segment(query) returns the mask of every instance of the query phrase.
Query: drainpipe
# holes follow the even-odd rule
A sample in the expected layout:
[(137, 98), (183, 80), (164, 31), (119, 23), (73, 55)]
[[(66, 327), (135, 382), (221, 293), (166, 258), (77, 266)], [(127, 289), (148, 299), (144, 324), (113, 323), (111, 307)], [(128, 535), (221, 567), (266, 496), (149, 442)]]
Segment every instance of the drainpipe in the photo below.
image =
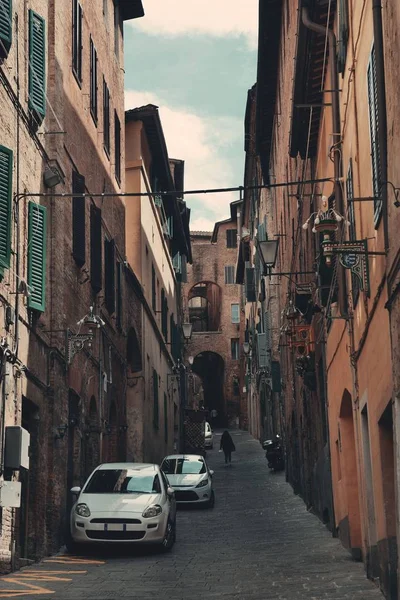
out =
[[(320, 35), (324, 35), (328, 34), (329, 50), (329, 61), (331, 85), (332, 107), (332, 125), (333, 139), (335, 147), (334, 158), (334, 187), (336, 206), (339, 213), (343, 215), (344, 207), (341, 181), (342, 177), (342, 165), (340, 149), (341, 143), (341, 131), (340, 116), (338, 75), (336, 59), (336, 36), (332, 30), (311, 21), (307, 8), (302, 7), (302, 22), (306, 28)], [(339, 306), (342, 317), (347, 318), (346, 280), (343, 267), (339, 264), (338, 269), (339, 297)]]
[(373, 14), (374, 47), (375, 51), (377, 91), (378, 119), (379, 119), (379, 149), (382, 187), (380, 192), (382, 200), (382, 212), (385, 250), (387, 253), (389, 246), (388, 224), (387, 185), (387, 119), (386, 104), (385, 81), (384, 49), (381, 0), (373, 0), (372, 4)]

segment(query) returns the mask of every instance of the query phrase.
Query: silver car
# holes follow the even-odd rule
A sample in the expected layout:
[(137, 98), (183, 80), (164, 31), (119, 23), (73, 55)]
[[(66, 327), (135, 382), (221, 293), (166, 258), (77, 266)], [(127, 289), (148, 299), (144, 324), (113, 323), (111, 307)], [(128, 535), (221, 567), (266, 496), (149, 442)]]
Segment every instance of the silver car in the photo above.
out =
[(211, 426), (207, 421), (205, 424), (205, 447), (211, 449), (213, 449), (213, 434)]
[(161, 469), (167, 477), (170, 484), (174, 490), (177, 503), (182, 504), (201, 504), (213, 508), (215, 501), (215, 494), (213, 488), (213, 477), (214, 471), (210, 470), (205, 460), (201, 455), (187, 454), (177, 454), (165, 457), (161, 465)]

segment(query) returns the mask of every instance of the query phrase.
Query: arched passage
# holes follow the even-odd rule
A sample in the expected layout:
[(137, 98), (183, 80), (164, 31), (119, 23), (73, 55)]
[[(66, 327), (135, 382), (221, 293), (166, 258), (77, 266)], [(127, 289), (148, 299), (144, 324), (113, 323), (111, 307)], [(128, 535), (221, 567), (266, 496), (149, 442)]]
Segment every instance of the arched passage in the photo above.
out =
[(193, 326), (193, 331), (219, 331), (220, 327), (221, 288), (216, 283), (210, 282), (197, 282), (190, 290), (188, 296), (189, 319)]
[(352, 398), (348, 390), (344, 390), (342, 399), (339, 417), (339, 446), (340, 450), (339, 457), (340, 465), (339, 465), (344, 481), (344, 492), (347, 505), (347, 516), (339, 525), (340, 536), (342, 543), (348, 547), (356, 558), (360, 558), (361, 546), (361, 525), (359, 503), (359, 493), (357, 469), (355, 430), (353, 411)]
[(218, 413), (218, 417), (215, 422), (219, 425), (224, 425), (226, 421), (226, 406), (224, 394), (224, 374), (225, 368), (224, 361), (220, 355), (214, 352), (209, 351), (205, 351), (198, 354), (194, 359), (192, 370), (196, 374), (202, 379), (204, 395), (204, 408), (209, 411), (216, 409)]

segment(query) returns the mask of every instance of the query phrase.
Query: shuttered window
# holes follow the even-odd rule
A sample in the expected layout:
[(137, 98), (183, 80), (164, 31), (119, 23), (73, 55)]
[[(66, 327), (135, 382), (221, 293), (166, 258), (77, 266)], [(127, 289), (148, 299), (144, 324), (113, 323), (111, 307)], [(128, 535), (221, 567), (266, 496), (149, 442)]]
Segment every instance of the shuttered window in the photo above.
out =
[(4, 274), (2, 269), (10, 267), (11, 239), (11, 217), (12, 195), (12, 178), (13, 154), (11, 150), (0, 145), (0, 275)]
[(231, 322), (236, 324), (239, 323), (240, 323), (240, 315), (239, 304), (231, 304)]
[(232, 338), (231, 341), (231, 356), (232, 360), (239, 360), (239, 339), (237, 338)]
[[(256, 302), (256, 278), (255, 269), (252, 267), (246, 265), (245, 270), (245, 295), (248, 302)], [(251, 263), (246, 263), (248, 265)]]
[(236, 248), (237, 246), (237, 229), (231, 229), (233, 230), (228, 230), (226, 231), (227, 241), (227, 248)]
[(370, 132), (371, 154), (372, 178), (374, 202), (374, 224), (378, 225), (382, 210), (382, 201), (380, 197), (381, 193), (381, 164), (379, 142), (379, 119), (377, 93), (376, 64), (375, 49), (373, 46), (367, 72), (368, 97), (369, 109)]
[(103, 140), (104, 148), (108, 157), (110, 156), (110, 95), (108, 86), (103, 76)]
[(91, 286), (94, 292), (97, 293), (102, 289), (102, 243), (101, 220), (101, 210), (93, 205), (92, 204), (90, 212), (90, 263)]
[[(85, 213), (86, 199), (81, 196), (74, 196), (72, 202), (73, 238), (73, 257), (78, 266), (84, 266), (86, 259), (86, 220)], [(85, 194), (85, 177), (74, 171), (72, 175), (72, 188), (73, 194)]]
[(105, 304), (109, 314), (113, 314), (115, 311), (115, 244), (114, 240), (109, 240), (105, 239), (104, 246), (104, 262), (105, 272), (104, 276), (105, 286)]
[(73, 0), (73, 12), (72, 35), (72, 70), (80, 84), (82, 80), (82, 8), (78, 0)]
[(234, 284), (235, 282), (235, 267), (233, 266), (225, 266), (225, 284)]
[(116, 325), (121, 332), (122, 328), (122, 323), (123, 301), (123, 267), (124, 269), (123, 263), (117, 261), (116, 282)]
[(45, 60), (46, 48), (45, 39), (45, 22), (43, 18), (33, 11), (29, 9), (29, 107), (35, 120), (39, 123), (43, 120), (46, 112), (46, 105), (45, 82), (46, 77)]
[[(354, 197), (353, 184), (353, 176), (352, 161), (350, 160), (347, 176), (346, 183), (346, 191), (348, 207), (349, 235), (349, 240), (352, 241), (356, 240), (356, 226), (355, 221), (354, 202), (351, 201)], [(352, 289), (353, 307), (355, 307), (358, 301), (360, 289), (360, 283), (358, 277), (352, 273), (351, 276), (352, 285)]]
[(5, 58), (7, 55), (10, 49), (12, 41), (12, 0), (0, 0), (0, 57)]
[(159, 391), (158, 376), (157, 372), (153, 368), (153, 425), (155, 429), (159, 429)]
[(257, 344), (258, 364), (259, 368), (265, 368), (269, 365), (267, 346), (267, 334), (263, 333), (257, 333)]
[(97, 88), (97, 53), (91, 36), (90, 39), (90, 110), (93, 120), (97, 126), (98, 111)]
[(115, 154), (115, 175), (116, 179), (119, 184), (121, 183), (121, 130), (120, 121), (118, 117), (116, 110), (114, 113), (114, 130), (115, 136), (114, 134)]
[(45, 207), (33, 202), (29, 202), (28, 225), (28, 283), (29, 287), (28, 306), (32, 309), (43, 312), (45, 308), (46, 263), (46, 236), (47, 212)]

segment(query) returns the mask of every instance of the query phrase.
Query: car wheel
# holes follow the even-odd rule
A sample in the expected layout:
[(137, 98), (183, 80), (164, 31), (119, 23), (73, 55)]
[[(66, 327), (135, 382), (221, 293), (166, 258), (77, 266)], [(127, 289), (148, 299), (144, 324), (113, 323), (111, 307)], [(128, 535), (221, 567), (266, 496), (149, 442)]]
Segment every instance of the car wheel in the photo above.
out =
[(215, 494), (212, 490), (210, 499), (207, 504), (207, 508), (214, 508), (215, 504)]
[(162, 551), (167, 552), (171, 550), (175, 542), (176, 538), (176, 522), (172, 523), (169, 519), (168, 521), (163, 540), (161, 544), (161, 547)]

